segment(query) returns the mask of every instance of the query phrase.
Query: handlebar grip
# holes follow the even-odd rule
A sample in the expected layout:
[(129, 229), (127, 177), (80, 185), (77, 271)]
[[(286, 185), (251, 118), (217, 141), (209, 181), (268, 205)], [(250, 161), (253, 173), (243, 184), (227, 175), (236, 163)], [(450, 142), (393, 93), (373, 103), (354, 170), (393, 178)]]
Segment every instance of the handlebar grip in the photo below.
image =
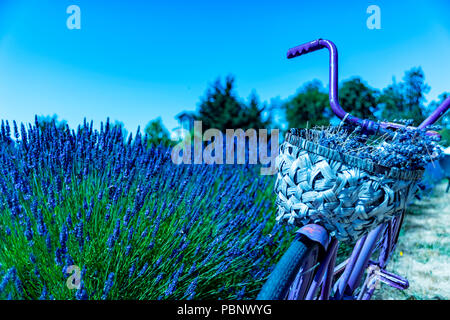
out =
[(317, 40), (311, 41), (295, 47), (288, 50), (287, 54), (287, 58), (289, 59), (297, 57), (301, 55), (305, 54), (319, 50), (326, 47), (322, 44), (321, 43), (322, 38)]

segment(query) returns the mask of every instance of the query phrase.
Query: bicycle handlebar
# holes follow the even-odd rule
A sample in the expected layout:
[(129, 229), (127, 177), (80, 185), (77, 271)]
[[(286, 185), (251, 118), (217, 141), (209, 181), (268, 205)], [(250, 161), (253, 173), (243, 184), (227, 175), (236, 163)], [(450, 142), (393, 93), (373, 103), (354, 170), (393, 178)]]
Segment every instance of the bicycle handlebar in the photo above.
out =
[[(338, 98), (338, 56), (337, 49), (334, 43), (329, 40), (317, 39), (289, 49), (287, 53), (287, 58), (290, 59), (312, 52), (325, 48), (327, 48), (329, 52), (329, 99), (332, 111), (341, 119), (360, 125), (362, 128), (364, 133), (369, 134), (385, 133), (389, 134), (393, 131), (388, 130), (388, 128), (398, 128), (404, 126), (396, 124), (383, 122), (377, 123), (371, 120), (365, 119), (364, 120), (351, 115), (340, 106)], [(422, 129), (436, 122), (450, 107), (450, 96), (423, 122), (419, 126), (418, 128)], [(435, 135), (439, 135), (435, 132), (429, 130), (426, 134)]]
[(341, 119), (357, 124), (363, 127), (363, 130), (369, 134), (373, 134), (380, 131), (380, 126), (375, 122), (368, 120), (363, 120), (353, 116), (345, 111), (339, 104), (338, 95), (338, 58), (337, 49), (334, 43), (328, 40), (318, 39), (295, 47), (288, 50), (287, 57), (289, 59), (325, 48), (327, 48), (329, 52), (329, 99), (332, 111)]

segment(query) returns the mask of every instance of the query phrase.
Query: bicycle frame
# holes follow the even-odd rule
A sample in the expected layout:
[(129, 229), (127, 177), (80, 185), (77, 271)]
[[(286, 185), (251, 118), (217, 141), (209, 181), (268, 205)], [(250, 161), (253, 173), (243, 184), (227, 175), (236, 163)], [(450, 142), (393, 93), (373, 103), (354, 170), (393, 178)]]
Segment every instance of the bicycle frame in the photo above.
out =
[[(335, 268), (335, 263), (339, 244), (336, 238), (332, 238), (324, 228), (313, 224), (302, 227), (297, 232), (306, 236), (312, 240), (320, 243), (325, 250), (325, 254), (316, 272), (312, 283), (306, 296), (306, 300), (315, 299), (318, 288), (322, 285), (320, 300), (329, 300), (333, 279), (343, 272), (333, 287), (335, 293), (332, 299), (343, 299), (352, 294), (359, 285), (369, 266), (369, 271), (362, 289), (357, 298), (365, 300), (370, 299), (379, 280), (399, 289), (404, 289), (409, 286), (408, 281), (400, 276), (394, 275), (384, 270), (395, 247), (403, 221), (404, 209), (401, 214), (390, 221), (379, 226), (357, 241), (349, 259)], [(387, 122), (378, 123), (367, 119), (360, 119), (351, 115), (340, 106), (338, 98), (338, 55), (336, 46), (329, 40), (318, 39), (287, 50), (287, 58), (289, 59), (325, 48), (329, 50), (329, 99), (332, 111), (341, 119), (361, 126), (363, 133), (370, 135), (375, 134), (391, 129), (403, 127), (403, 125)], [(417, 128), (424, 129), (436, 122), (450, 107), (450, 96), (420, 124)], [(387, 233), (380, 250), (380, 256), (378, 262), (370, 260), (378, 241), (385, 231)], [(439, 135), (433, 131), (426, 131), (430, 135)]]
[[(340, 265), (335, 268), (335, 264), (339, 242), (333, 237), (315, 274), (313, 282), (306, 296), (306, 300), (315, 299), (319, 286), (322, 286), (320, 296), (320, 300), (328, 300), (330, 296), (333, 279), (343, 271), (341, 275), (334, 285), (334, 294), (333, 299), (339, 300), (351, 295), (359, 285), (366, 269), (369, 265), (374, 266), (373, 271), (377, 271), (376, 280), (387, 283), (392, 286), (400, 289), (404, 289), (408, 287), (408, 281), (405, 279), (387, 272), (384, 270), (391, 255), (395, 249), (396, 239), (401, 228), (404, 212), (398, 217), (394, 218), (393, 220), (381, 225), (362, 238), (358, 240), (349, 258)], [(380, 257), (378, 261), (374, 261), (370, 260), (371, 256), (374, 251), (375, 247), (383, 232), (387, 232), (387, 236), (380, 251)], [(371, 297), (376, 287), (376, 283), (366, 292), (360, 292), (359, 298), (365, 300)], [(369, 273), (366, 280), (373, 276), (373, 273)]]

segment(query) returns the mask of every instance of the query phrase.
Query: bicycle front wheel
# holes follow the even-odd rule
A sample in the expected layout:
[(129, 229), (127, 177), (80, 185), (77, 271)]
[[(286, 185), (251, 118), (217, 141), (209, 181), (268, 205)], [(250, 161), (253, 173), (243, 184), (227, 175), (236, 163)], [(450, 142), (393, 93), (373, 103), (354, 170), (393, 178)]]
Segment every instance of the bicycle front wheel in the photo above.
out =
[(311, 285), (316, 269), (318, 262), (320, 249), (319, 244), (303, 237), (296, 237), (289, 248), (279, 261), (260, 291), (256, 299), (259, 300), (281, 300), (285, 299), (294, 300), (302, 300), (306, 297), (308, 290)]

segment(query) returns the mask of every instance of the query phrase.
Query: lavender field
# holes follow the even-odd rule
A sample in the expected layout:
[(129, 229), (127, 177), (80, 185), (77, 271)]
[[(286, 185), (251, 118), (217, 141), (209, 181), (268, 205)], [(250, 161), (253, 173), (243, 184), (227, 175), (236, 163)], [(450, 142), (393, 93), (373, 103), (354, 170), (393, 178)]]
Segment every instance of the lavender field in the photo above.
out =
[(273, 176), (261, 176), (255, 165), (176, 165), (172, 163), (169, 148), (148, 145), (148, 137), (138, 133), (134, 136), (124, 137), (121, 128), (106, 122), (97, 131), (86, 121), (75, 129), (50, 123), (43, 124), (37, 121), (33, 124), (24, 125), (2, 121), (0, 139), (0, 299), (249, 299), (254, 297), (291, 239), (285, 228), (274, 224)]

